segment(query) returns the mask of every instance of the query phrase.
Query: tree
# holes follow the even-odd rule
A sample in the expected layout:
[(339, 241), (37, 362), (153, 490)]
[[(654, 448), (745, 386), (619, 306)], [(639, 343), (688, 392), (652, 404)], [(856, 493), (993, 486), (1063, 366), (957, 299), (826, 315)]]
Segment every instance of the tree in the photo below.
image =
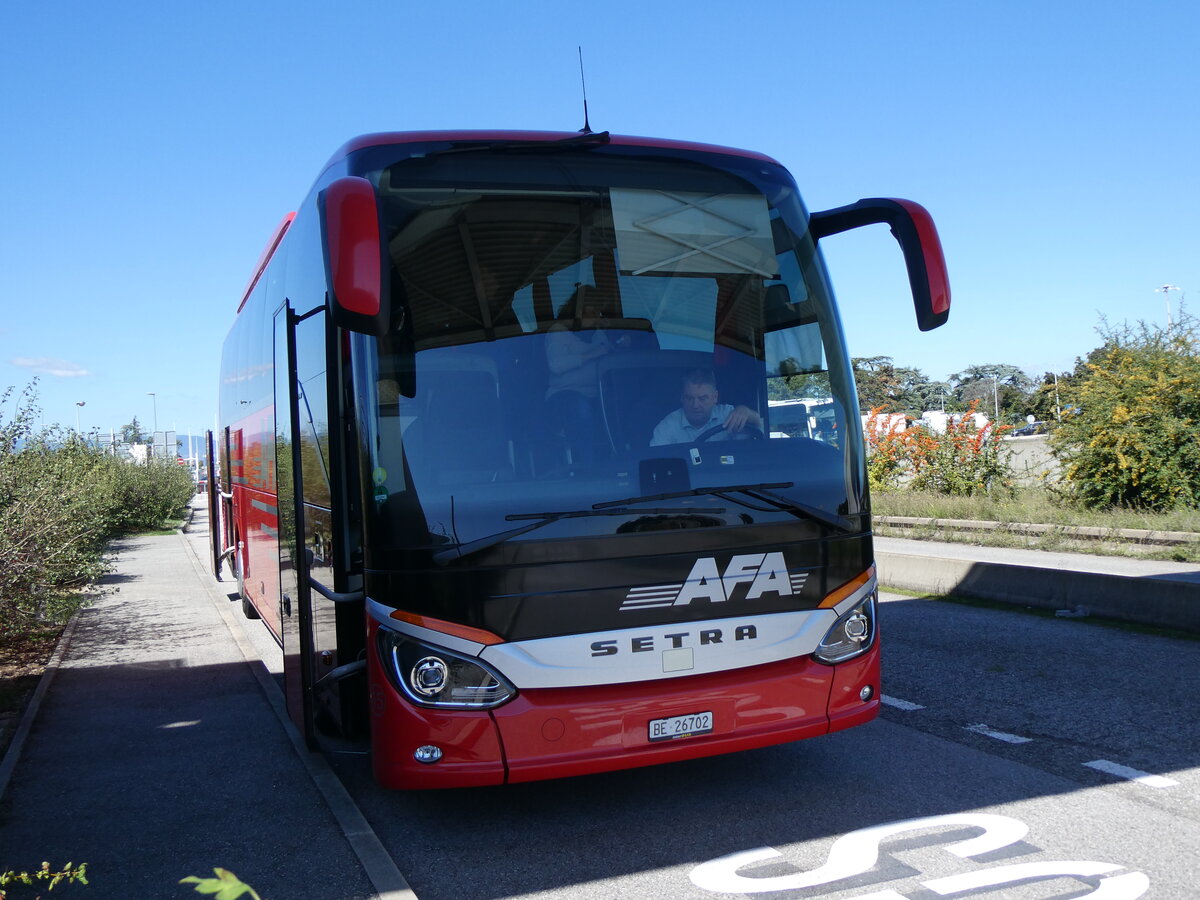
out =
[(1012, 417), (1015, 410), (1024, 409), (1033, 381), (1018, 367), (1006, 364), (972, 365), (961, 372), (950, 376), (950, 381), (955, 383), (956, 400), (964, 407), (974, 403), (986, 414), (992, 412), (1001, 421)]
[(143, 431), (141, 426), (136, 416), (134, 416), (131, 422), (121, 427), (121, 440), (125, 443), (133, 444), (136, 443), (151, 443), (153, 438)]
[(1067, 495), (1088, 507), (1122, 506), (1158, 510), (1200, 507), (1200, 321), (1181, 309), (1178, 321), (1166, 327), (1147, 325), (1111, 327), (1104, 321), (1098, 329), (1105, 342), (1077, 367), (1077, 383), (1071, 392), (1070, 408), (1050, 442), (1063, 464)]
[(949, 385), (943, 382), (933, 382), (917, 368), (895, 366), (891, 357), (879, 356), (867, 358), (854, 358), (852, 362), (861, 410), (875, 409), (887, 413), (904, 413), (918, 418), (924, 410), (940, 407), (943, 394), (949, 393)]
[(1061, 418), (1061, 410), (1069, 406), (1068, 400), (1071, 396), (1075, 386), (1074, 374), (1065, 372), (1058, 373), (1046, 372), (1038, 385), (1027, 395), (1023, 415), (1032, 416), (1037, 420), (1054, 424)]
[(852, 359), (852, 367), (857, 388), (860, 410), (879, 409), (885, 412), (895, 412), (895, 402), (900, 393), (900, 388), (892, 358), (887, 356)]

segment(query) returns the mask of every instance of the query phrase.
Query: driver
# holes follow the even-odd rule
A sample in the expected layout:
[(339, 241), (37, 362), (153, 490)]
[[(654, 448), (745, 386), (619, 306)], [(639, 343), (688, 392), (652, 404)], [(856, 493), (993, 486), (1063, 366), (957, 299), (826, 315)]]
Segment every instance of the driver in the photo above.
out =
[(694, 442), (698, 436), (713, 428), (724, 428), (728, 434), (738, 435), (748, 423), (761, 431), (763, 423), (759, 415), (744, 405), (734, 406), (718, 403), (719, 396), (714, 373), (707, 369), (694, 369), (686, 374), (683, 380), (681, 406), (664, 417), (655, 428), (650, 442), (650, 446)]

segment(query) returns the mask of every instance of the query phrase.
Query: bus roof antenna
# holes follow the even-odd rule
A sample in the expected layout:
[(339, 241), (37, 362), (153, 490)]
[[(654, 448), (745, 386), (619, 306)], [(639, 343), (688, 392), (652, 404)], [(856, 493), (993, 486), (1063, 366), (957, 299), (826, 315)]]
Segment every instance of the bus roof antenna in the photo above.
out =
[(581, 134), (592, 134), (593, 132), (589, 124), (586, 91), (586, 82), (584, 76), (584, 70), (581, 45), (577, 46), (579, 58), (584, 112), (585, 120), (583, 128), (579, 129)]

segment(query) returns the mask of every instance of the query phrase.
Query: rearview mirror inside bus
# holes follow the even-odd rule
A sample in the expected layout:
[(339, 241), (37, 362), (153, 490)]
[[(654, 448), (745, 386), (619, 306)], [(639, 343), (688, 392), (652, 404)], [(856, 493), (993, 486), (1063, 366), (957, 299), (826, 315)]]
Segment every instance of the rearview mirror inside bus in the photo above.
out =
[(921, 331), (931, 330), (947, 322), (950, 306), (950, 293), (945, 261), (938, 233), (930, 215), (921, 205), (908, 200), (873, 198), (861, 200), (850, 205), (811, 214), (809, 225), (813, 239), (817, 241), (824, 237), (871, 224), (882, 223), (889, 225), (904, 254), (918, 325)]
[(384, 301), (381, 234), (375, 192), (370, 182), (362, 177), (343, 177), (333, 182), (319, 197), (323, 245), (327, 273), (330, 313), (334, 324), (349, 330), (375, 335), (385, 334), (388, 326), (387, 306)]

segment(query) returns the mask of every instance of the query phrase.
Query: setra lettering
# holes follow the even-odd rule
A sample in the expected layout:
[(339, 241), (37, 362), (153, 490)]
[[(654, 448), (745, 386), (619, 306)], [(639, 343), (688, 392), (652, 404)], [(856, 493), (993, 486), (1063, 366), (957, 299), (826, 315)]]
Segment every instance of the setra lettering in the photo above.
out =
[[(677, 632), (659, 635), (641, 635), (629, 638), (628, 652), (642, 653), (660, 649), (678, 649), (690, 646), (703, 646), (726, 643), (727, 630), (718, 628), (700, 630), (694, 634), (690, 632)], [(620, 652), (621, 643), (616, 638), (591, 642), (590, 647), (592, 657), (600, 657), (616, 655)], [(758, 639), (757, 626), (743, 623), (732, 630), (732, 641), (737, 642)]]

